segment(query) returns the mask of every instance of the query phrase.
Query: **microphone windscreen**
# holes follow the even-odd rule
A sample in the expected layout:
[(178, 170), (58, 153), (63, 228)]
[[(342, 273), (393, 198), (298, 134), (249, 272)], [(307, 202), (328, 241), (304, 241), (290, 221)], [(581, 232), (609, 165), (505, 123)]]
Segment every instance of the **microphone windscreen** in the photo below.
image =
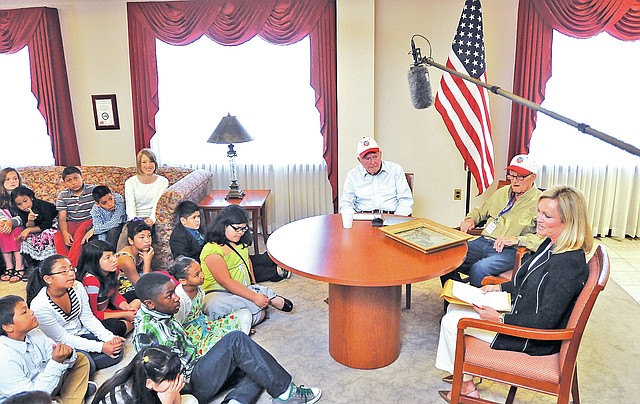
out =
[(413, 106), (417, 109), (424, 109), (430, 107), (433, 103), (433, 97), (427, 68), (423, 65), (416, 66), (411, 66), (411, 67), (408, 73), (408, 80), (411, 99)]

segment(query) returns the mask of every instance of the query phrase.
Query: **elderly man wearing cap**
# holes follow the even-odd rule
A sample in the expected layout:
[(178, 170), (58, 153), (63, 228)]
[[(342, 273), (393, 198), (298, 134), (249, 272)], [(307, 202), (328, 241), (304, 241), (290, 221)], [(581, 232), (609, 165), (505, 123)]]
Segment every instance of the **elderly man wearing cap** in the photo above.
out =
[(358, 141), (357, 150), (357, 160), (361, 163), (347, 173), (340, 202), (340, 212), (371, 212), (392, 213), (397, 215), (408, 216), (412, 213), (413, 198), (402, 167), (394, 162), (382, 160), (382, 152), (374, 138), (364, 137)]
[(460, 225), (460, 231), (467, 232), (479, 223), (486, 221), (481, 236), (468, 243), (468, 251), (465, 261), (457, 270), (441, 277), (442, 283), (451, 278), (459, 280), (459, 273), (467, 274), (472, 285), (480, 287), (482, 279), (486, 276), (496, 276), (514, 266), (517, 246), (524, 246), (533, 251), (537, 250), (542, 241), (536, 234), (537, 200), (541, 192), (534, 184), (536, 177), (537, 166), (534, 160), (527, 155), (517, 155), (511, 161), (510, 165), (504, 169), (507, 171), (506, 177), (511, 183), (509, 187), (503, 187), (497, 190), (491, 197), (480, 206), (473, 209), (465, 218)]

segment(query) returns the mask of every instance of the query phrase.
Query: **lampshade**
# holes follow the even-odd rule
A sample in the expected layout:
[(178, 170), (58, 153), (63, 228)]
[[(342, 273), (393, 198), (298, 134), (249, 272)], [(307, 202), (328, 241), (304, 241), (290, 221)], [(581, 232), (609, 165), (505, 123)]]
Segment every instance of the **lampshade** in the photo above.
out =
[(224, 144), (240, 143), (250, 141), (255, 139), (245, 130), (236, 117), (229, 114), (224, 116), (207, 141), (208, 143)]
[(253, 140), (253, 138), (244, 128), (240, 123), (235, 116), (229, 114), (222, 119), (209, 138), (207, 142), (218, 144), (228, 144), (227, 158), (229, 158), (230, 180), (229, 191), (226, 196), (226, 199), (242, 199), (245, 193), (240, 187), (238, 183), (237, 173), (238, 169), (235, 161), (237, 154), (234, 148), (234, 143), (240, 143)]

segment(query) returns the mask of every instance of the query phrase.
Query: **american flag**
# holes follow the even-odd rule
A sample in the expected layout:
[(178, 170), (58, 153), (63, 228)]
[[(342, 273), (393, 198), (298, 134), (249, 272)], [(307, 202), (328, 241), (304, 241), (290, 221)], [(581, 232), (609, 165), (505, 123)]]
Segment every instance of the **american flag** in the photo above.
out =
[[(494, 180), (494, 160), (488, 97), (488, 91), (484, 88), (449, 73), (445, 72), (440, 81), (440, 86), (434, 103), (465, 162), (466, 165), (474, 177), (480, 194), (484, 193)], [(485, 54), (482, 15), (480, 0), (466, 0), (446, 65), (450, 68), (486, 83), (485, 65)]]

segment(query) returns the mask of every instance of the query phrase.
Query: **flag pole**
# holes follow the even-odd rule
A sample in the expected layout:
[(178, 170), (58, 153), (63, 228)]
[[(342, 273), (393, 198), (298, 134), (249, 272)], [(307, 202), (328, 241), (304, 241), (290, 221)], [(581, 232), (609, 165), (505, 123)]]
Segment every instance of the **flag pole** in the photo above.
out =
[(420, 62), (437, 68), (487, 89), (491, 92), (502, 96), (527, 107), (543, 113), (548, 116), (577, 128), (580, 132), (588, 134), (636, 156), (640, 156), (640, 150), (634, 146), (624, 142), (616, 138), (594, 129), (584, 123), (579, 123), (564, 116), (544, 108), (536, 103), (502, 89), (498, 86), (492, 85), (479, 80), (434, 61), (431, 57), (421, 57)]
[(466, 177), (466, 188), (465, 209), (465, 215), (467, 215), (470, 211), (470, 204), (471, 182), (471, 172), (466, 164), (465, 163)]

